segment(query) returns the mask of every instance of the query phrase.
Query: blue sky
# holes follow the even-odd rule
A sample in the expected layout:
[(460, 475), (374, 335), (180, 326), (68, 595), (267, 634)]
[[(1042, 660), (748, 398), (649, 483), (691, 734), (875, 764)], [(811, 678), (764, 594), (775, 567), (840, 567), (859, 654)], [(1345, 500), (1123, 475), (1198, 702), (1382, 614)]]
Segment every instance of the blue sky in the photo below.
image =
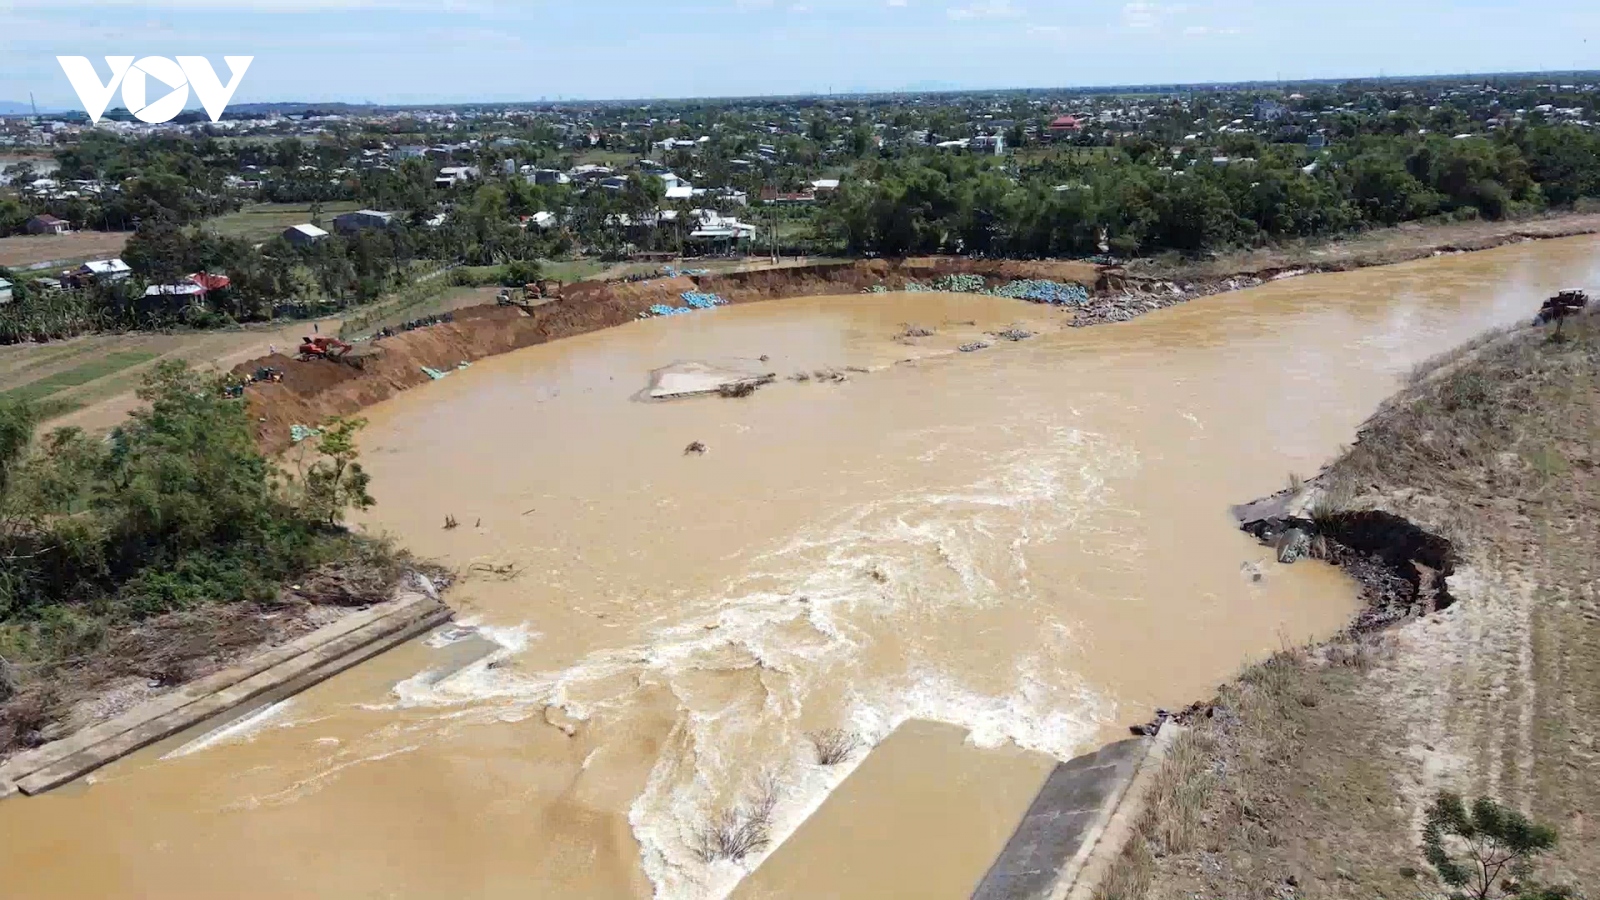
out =
[(226, 78), (222, 55), (255, 55), (234, 102), (292, 100), (403, 103), (745, 95), (942, 87), (1030, 87), (1585, 68), (1600, 69), (1600, 3), (1595, 0), (1333, 0), (1197, 0), (1190, 2), (1087, 0), (692, 0), (688, 2), (483, 0), (0, 0), (0, 101), (26, 101), (31, 89), (43, 107), (80, 108), (54, 56), (89, 55), (105, 75), (102, 55), (206, 55)]

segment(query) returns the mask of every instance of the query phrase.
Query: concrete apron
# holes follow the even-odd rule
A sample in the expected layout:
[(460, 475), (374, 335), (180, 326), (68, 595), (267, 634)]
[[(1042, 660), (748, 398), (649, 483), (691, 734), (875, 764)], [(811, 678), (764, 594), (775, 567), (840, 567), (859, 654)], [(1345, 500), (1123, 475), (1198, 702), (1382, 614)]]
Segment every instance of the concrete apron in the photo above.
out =
[(1133, 832), (1147, 800), (1149, 789), (1180, 727), (1166, 719), (1155, 737), (1125, 740), (1056, 766), (1009, 841), (971, 897), (975, 900), (1089, 900)]
[(884, 740), (770, 856), (735, 889), (731, 900), (776, 900), (800, 897), (947, 900), (1087, 900), (1128, 839), (1141, 811), (1149, 784), (1178, 729), (1168, 721), (1155, 738), (1128, 739), (1064, 763), (1011, 746), (986, 751), (967, 744), (965, 728), (912, 719)]
[(434, 597), (409, 592), (255, 656), (242, 663), (180, 687), (109, 720), (81, 730), (65, 738), (13, 757), (0, 766), (0, 800), (18, 792), (31, 795), (58, 787), (148, 745), (250, 704), (263, 696), (286, 697), (310, 687), (350, 667), (448, 621), (453, 613)]

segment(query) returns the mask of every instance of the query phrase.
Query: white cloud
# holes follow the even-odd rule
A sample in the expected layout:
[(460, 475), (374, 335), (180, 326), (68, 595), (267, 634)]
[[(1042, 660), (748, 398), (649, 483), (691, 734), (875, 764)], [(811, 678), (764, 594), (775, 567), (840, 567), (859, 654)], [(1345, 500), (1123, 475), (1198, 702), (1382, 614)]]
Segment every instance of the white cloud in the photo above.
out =
[[(259, 13), (301, 13), (326, 11), (369, 10), (458, 13), (488, 13), (494, 11), (492, 0), (444, 0), (438, 3), (427, 0), (161, 0), (159, 12), (196, 11), (252, 12)], [(152, 3), (147, 0), (11, 0), (12, 8), (54, 11), (72, 8), (101, 10), (120, 9), (150, 10)]]
[(909, 6), (908, 0), (887, 0), (887, 5), (891, 7), (899, 7), (901, 8)]
[(1018, 18), (1025, 12), (1020, 8), (1013, 6), (1009, 0), (979, 0), (968, 7), (953, 7), (948, 10), (948, 17), (955, 20), (963, 20), (993, 18)]
[(1187, 7), (1181, 4), (1171, 5), (1152, 2), (1145, 0), (1135, 0), (1124, 5), (1122, 11), (1123, 23), (1127, 28), (1143, 30), (1158, 28), (1166, 16), (1184, 11)]
[(1185, 35), (1194, 36), (1225, 35), (1237, 35), (1243, 33), (1243, 29), (1229, 26), (1225, 27), (1196, 25), (1186, 27), (1183, 32)]
[(810, 11), (810, 7), (803, 4), (794, 4), (789, 7), (789, 11), (795, 13), (806, 13)]

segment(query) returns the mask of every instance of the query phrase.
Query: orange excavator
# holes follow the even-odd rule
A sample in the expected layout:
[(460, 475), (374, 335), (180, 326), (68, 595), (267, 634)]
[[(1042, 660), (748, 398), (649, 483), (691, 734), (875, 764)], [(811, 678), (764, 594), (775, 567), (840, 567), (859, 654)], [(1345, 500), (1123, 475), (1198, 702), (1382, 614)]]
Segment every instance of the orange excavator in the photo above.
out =
[(355, 349), (353, 345), (332, 337), (320, 336), (305, 336), (298, 350), (300, 360), (325, 359), (336, 361), (342, 361)]

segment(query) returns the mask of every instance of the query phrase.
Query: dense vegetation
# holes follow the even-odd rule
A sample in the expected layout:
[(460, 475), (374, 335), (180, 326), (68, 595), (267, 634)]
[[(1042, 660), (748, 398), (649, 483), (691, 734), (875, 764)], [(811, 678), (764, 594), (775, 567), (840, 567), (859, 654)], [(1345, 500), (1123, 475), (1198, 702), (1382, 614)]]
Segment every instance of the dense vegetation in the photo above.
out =
[[(220, 380), (168, 362), (149, 376), (139, 396), (150, 404), (102, 441), (75, 429), (61, 429), (35, 442), (33, 414), (25, 405), (0, 404), (0, 751), (14, 739), (28, 741), (29, 722), (54, 705), (39, 698), (120, 640), (127, 625), (150, 617), (216, 605), (276, 605), (284, 580), (332, 561), (373, 552), (370, 544), (338, 527), (346, 509), (371, 506), (367, 482), (348, 437), (360, 423), (332, 423), (321, 456), (305, 471), (292, 476), (265, 459), (255, 445), (243, 403), (224, 398)], [(34, 712), (30, 715), (8, 705), (14, 701)], [(160, 679), (162, 672), (135, 672)]]
[(1193, 252), (1330, 234), (1357, 228), (1441, 217), (1498, 219), (1600, 196), (1600, 137), (1572, 127), (1538, 127), (1497, 138), (1363, 135), (1320, 155), (1297, 145), (1244, 141), (1228, 157), (1173, 157), (1155, 142), (1133, 142), (1104, 153), (1054, 156), (1015, 168), (995, 158), (960, 155), (927, 156), (865, 165), (823, 214), (821, 231), (853, 252), (889, 255), (944, 252), (1008, 256), (1067, 256), (1109, 251), (1127, 255), (1166, 250)]

